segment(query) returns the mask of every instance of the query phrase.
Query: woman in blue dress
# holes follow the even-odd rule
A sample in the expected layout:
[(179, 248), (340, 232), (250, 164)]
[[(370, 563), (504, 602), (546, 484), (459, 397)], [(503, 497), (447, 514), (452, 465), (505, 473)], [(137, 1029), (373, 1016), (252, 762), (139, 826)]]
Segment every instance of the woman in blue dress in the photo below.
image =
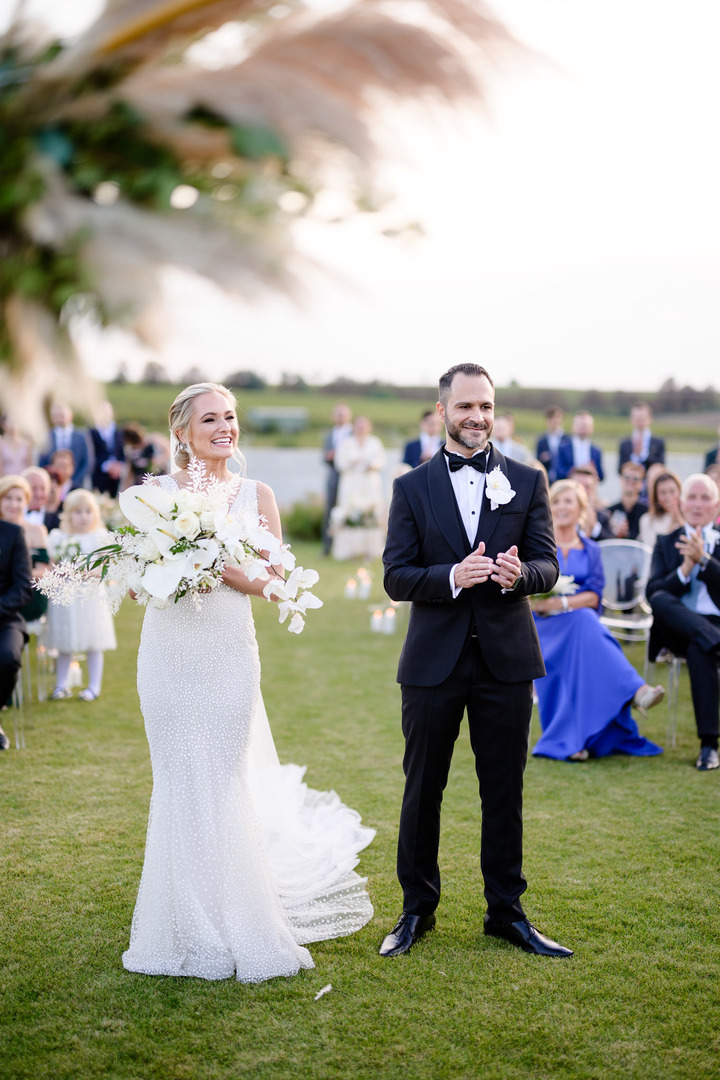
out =
[(599, 545), (578, 530), (588, 500), (584, 490), (575, 480), (559, 480), (550, 488), (550, 500), (561, 575), (572, 578), (577, 591), (533, 599), (533, 611), (547, 672), (535, 684), (543, 733), (532, 754), (574, 761), (620, 753), (646, 757), (662, 753), (662, 748), (641, 736), (631, 714), (631, 704), (643, 713), (662, 699), (665, 689), (647, 685), (626, 658), (620, 645), (603, 625), (598, 616), (604, 581)]

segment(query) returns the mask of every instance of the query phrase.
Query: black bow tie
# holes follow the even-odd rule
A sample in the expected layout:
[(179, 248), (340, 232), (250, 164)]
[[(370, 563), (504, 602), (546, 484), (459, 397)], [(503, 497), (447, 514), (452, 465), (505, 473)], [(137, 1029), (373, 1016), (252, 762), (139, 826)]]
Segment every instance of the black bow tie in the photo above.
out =
[(443, 451), (448, 459), (450, 471), (454, 472), (466, 466), (469, 466), (480, 472), (486, 472), (487, 453), (482, 453), (474, 457), (468, 458), (444, 449)]

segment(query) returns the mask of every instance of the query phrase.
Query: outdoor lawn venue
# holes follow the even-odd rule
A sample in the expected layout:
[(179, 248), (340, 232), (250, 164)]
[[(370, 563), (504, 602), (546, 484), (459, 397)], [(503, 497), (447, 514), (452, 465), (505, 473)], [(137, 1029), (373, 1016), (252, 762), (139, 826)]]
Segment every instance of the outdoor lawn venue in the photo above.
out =
[[(436, 930), (407, 956), (389, 962), (376, 955), (380, 940), (400, 909), (394, 866), (403, 751), (395, 670), (405, 627), (402, 609), (394, 636), (371, 633), (372, 611), (383, 606), (380, 565), (370, 565), (371, 590), (367, 599), (345, 597), (348, 566), (324, 561), (317, 591), (325, 602), (299, 639), (286, 634), (267, 603), (255, 603), (265, 701), (281, 760), (307, 764), (310, 787), (337, 790), (378, 833), (360, 859), (376, 914), (362, 932), (312, 947), (315, 969), (257, 985), (132, 975), (122, 968), (142, 860), (151, 780), (149, 758), (134, 684), (141, 609), (126, 600), (117, 621), (120, 647), (108, 669), (103, 696), (90, 706), (77, 700), (33, 705), (25, 713), (26, 750), (1, 755), (3, 823), (1, 900), (2, 1042), (0, 1076), (12, 1080), (67, 1077), (165, 1080), (169, 1077), (216, 1078), (440, 1078), (690, 1078), (716, 1075), (713, 1020), (719, 1004), (720, 946), (714, 927), (720, 896), (720, 836), (714, 825), (720, 804), (717, 783), (691, 768), (696, 740), (686, 676), (682, 675), (675, 748), (666, 745), (666, 705), (653, 709), (642, 731), (666, 749), (657, 759), (616, 756), (581, 765), (532, 758), (525, 776), (526, 911), (576, 951), (571, 961), (543, 961), (483, 935), (479, 844), (480, 811), (466, 731), (459, 738), (445, 799), (440, 859), (445, 885)], [(295, 544), (300, 562), (319, 566), (319, 547)], [(642, 670), (641, 648), (633, 646), (627, 655)], [(540, 735), (535, 714), (530, 743)]]
[(720, 769), (715, 661), (720, 655), (720, 433), (717, 11), (704, 0), (372, 0), (0, 0), (0, 1080), (720, 1080)]

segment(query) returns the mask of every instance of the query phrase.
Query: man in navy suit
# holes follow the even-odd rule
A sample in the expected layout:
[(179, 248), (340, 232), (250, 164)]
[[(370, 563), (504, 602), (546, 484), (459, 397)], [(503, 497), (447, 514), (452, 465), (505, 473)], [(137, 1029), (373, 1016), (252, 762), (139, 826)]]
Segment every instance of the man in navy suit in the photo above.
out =
[(720, 699), (717, 668), (720, 661), (720, 534), (714, 527), (720, 504), (720, 492), (713, 479), (702, 474), (692, 474), (682, 483), (681, 508), (686, 524), (668, 535), (658, 537), (654, 551), (647, 593), (654, 615), (650, 652), (653, 657), (663, 646), (687, 659), (697, 731), (701, 746), (696, 766), (701, 771), (715, 770), (720, 766), (718, 752)]
[(112, 405), (107, 400), (101, 404), (97, 426), (88, 429), (93, 451), (92, 487), (97, 491), (113, 498), (117, 496), (119, 486), (125, 467), (124, 442), (122, 433), (115, 421)]
[(538, 440), (536, 448), (536, 457), (543, 465), (548, 475), (549, 482), (553, 483), (557, 478), (557, 459), (560, 446), (570, 441), (563, 429), (564, 413), (561, 407), (557, 405), (550, 405), (545, 409), (546, 425), (546, 431)]
[[(22, 650), (27, 639), (25, 623), (19, 611), (32, 596), (30, 561), (22, 527), (0, 520), (0, 705), (6, 704), (12, 695), (21, 664)], [(0, 750), (8, 750), (11, 743), (0, 726)]]
[(90, 470), (90, 453), (87, 435), (73, 426), (73, 415), (71, 410), (65, 403), (56, 403), (51, 408), (50, 417), (52, 426), (46, 451), (40, 456), (39, 465), (45, 468), (50, 464), (54, 452), (58, 450), (71, 450), (74, 461), (74, 471), (71, 484), (71, 489), (85, 486)]
[(442, 445), (442, 425), (436, 411), (430, 410), (423, 413), (420, 422), (420, 433), (418, 439), (409, 441), (404, 447), (403, 463), (415, 468), (432, 457)]
[(572, 468), (592, 462), (598, 474), (598, 478), (602, 483), (604, 476), (602, 465), (602, 450), (591, 442), (594, 429), (594, 420), (591, 414), (586, 411), (577, 412), (573, 419), (571, 438), (561, 443), (558, 452), (556, 469), (557, 473), (557, 479), (564, 479), (568, 477)]
[(651, 464), (658, 463), (665, 464), (665, 444), (663, 439), (653, 436), (651, 431), (652, 413), (650, 405), (646, 402), (636, 402), (631, 408), (630, 418), (633, 430), (631, 436), (621, 441), (619, 448), (618, 472), (622, 471), (622, 466), (629, 460), (643, 465), (646, 472)]
[(481, 864), (488, 910), (484, 924), (485, 933), (504, 938), (535, 955), (568, 956), (572, 952), (543, 936), (527, 921), (519, 899), (527, 886), (522, 871), (522, 789), (532, 702), (532, 680), (544, 674), (544, 666), (527, 596), (552, 589), (559, 573), (544, 472), (504, 457), (489, 441), (493, 430), (494, 388), (486, 369), (474, 364), (459, 364), (440, 378), (438, 412), (447, 432), (446, 444), (431, 460), (395, 480), (384, 557), (386, 590), (392, 599), (413, 603), (397, 676), (402, 688), (405, 787), (400, 822), (397, 870), (403, 893), (403, 913), (379, 951), (386, 958), (406, 953), (433, 924), (441, 890), (438, 857), (441, 802), (462, 717), (466, 709), (482, 802)]
[(326, 436), (323, 451), (324, 460), (328, 467), (328, 471), (326, 487), (326, 503), (322, 529), (323, 533), (323, 554), (329, 554), (332, 546), (332, 537), (330, 533), (330, 521), (332, 510), (336, 506), (339, 484), (339, 473), (335, 466), (335, 457), (338, 447), (343, 440), (352, 434), (352, 413), (349, 407), (343, 403), (337, 403), (332, 412), (333, 426)]

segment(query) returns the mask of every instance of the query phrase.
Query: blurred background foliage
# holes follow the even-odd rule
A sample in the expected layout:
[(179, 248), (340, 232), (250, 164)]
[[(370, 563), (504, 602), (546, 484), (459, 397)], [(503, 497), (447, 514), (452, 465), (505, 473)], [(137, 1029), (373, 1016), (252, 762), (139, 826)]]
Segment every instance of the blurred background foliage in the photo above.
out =
[(73, 319), (123, 324), (154, 349), (162, 344), (162, 269), (173, 266), (211, 280), (231, 294), (249, 298), (262, 288), (298, 289), (290, 225), (299, 216), (311, 213), (323, 191), (341, 192), (350, 207), (367, 211), (378, 205), (372, 179), (378, 151), (373, 128), (387, 103), (424, 100), (444, 104), (483, 97), (484, 58), (514, 44), (507, 33), (478, 0), (421, 0), (404, 6), (384, 0), (352, 0), (322, 15), (294, 0), (109, 0), (102, 14), (75, 41), (50, 41), (37, 24), (28, 21), (22, 1), (0, 44), (0, 401), (37, 428), (48, 400), (38, 402), (37, 386), (82, 404), (84, 382), (73, 346)]

